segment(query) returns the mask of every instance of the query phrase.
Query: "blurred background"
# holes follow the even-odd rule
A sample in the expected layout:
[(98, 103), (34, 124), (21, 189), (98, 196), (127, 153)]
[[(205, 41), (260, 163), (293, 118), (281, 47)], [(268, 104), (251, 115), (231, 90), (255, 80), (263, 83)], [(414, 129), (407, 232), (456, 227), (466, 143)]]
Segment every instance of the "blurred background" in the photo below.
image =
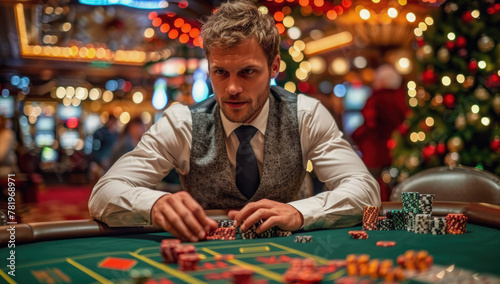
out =
[[(169, 1), (143, 0), (75, 0), (25, 1), (2, 0), (0, 6), (0, 149), (1, 209), (7, 208), (8, 176), (15, 177), (17, 222), (26, 222), (88, 218), (87, 201), (93, 185), (118, 158), (136, 145), (141, 135), (157, 120), (169, 105), (179, 103), (191, 105), (212, 95), (206, 60), (201, 45), (199, 19), (210, 13), (220, 4), (220, 0), (191, 0)], [(419, 0), (254, 0), (261, 13), (271, 14), (282, 37), (280, 74), (272, 83), (291, 91), (317, 98), (330, 110), (346, 137), (380, 183), (382, 199), (387, 200), (392, 187), (421, 170), (432, 167), (465, 165), (500, 174), (500, 131), (498, 126), (500, 114), (500, 3), (494, 0), (465, 1)], [(180, 188), (177, 173), (170, 173), (156, 189), (175, 192)], [(315, 191), (322, 191), (321, 183), (315, 180)], [(309, 167), (312, 177), (315, 169)]]

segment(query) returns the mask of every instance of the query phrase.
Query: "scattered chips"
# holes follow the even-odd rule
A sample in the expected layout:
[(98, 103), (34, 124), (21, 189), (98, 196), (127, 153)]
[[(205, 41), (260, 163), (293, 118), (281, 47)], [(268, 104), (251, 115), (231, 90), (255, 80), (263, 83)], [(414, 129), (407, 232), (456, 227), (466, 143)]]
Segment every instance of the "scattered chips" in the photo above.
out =
[(382, 247), (392, 247), (396, 245), (396, 242), (394, 241), (377, 241), (376, 244), (377, 246)]
[(356, 239), (368, 239), (369, 236), (368, 235), (366, 231), (349, 231), (349, 233), (351, 236), (351, 238)]
[(302, 259), (295, 258), (290, 260), (290, 266), (283, 276), (284, 283), (321, 283), (324, 277), (323, 273), (319, 273), (318, 267), (315, 260), (310, 258)]
[(294, 239), (294, 242), (297, 243), (304, 243), (311, 242), (313, 241), (313, 237), (310, 235), (296, 235)]

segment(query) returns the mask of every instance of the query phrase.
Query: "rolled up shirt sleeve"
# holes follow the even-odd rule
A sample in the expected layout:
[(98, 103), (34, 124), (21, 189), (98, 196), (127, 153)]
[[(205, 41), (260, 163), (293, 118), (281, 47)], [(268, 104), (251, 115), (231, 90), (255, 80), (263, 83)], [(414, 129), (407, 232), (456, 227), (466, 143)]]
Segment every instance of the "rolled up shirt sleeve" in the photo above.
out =
[(89, 210), (92, 217), (104, 222), (110, 226), (143, 226), (151, 224), (150, 212), (153, 205), (160, 197), (168, 193), (152, 189), (175, 167), (181, 175), (189, 171), (189, 159), (192, 135), (191, 130), (191, 116), (188, 107), (176, 104), (165, 110), (160, 120), (152, 126), (144, 135), (134, 150), (122, 156), (107, 172), (94, 187), (89, 200)]
[(342, 134), (332, 116), (324, 106), (315, 99), (301, 95), (299, 95), (298, 108), (299, 130), (304, 161), (311, 160), (315, 173), (320, 181), (324, 182), (328, 190), (309, 198), (295, 201), (288, 203), (302, 213), (304, 220), (303, 229), (346, 227), (355, 225), (361, 222), (363, 209), (364, 206), (379, 206), (381, 202), (380, 197), (380, 191), (378, 183), (368, 171), (365, 165), (346, 140), (342, 138)]

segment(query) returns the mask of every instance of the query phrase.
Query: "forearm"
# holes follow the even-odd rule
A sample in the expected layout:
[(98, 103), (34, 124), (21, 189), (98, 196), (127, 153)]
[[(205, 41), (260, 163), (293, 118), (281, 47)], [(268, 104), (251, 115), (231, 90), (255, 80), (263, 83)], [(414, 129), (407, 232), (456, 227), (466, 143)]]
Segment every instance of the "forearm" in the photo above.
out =
[(336, 228), (353, 226), (360, 223), (362, 219), (362, 215), (364, 206), (379, 206), (381, 202), (380, 200), (379, 187), (375, 179), (367, 173), (357, 173), (343, 179), (337, 187), (332, 190), (324, 192), (309, 198), (288, 203), (295, 207), (304, 216), (304, 223), (303, 228), (309, 230), (319, 228)]
[(153, 204), (162, 196), (168, 193), (150, 189), (145, 187), (136, 187), (131, 185), (117, 177), (111, 175), (109, 176), (104, 176), (96, 185), (89, 200), (89, 210), (92, 217), (101, 221), (113, 227), (124, 226), (143, 226), (151, 224), (150, 214)]
[(98, 182), (95, 186), (89, 200), (89, 208), (91, 216), (106, 223), (111, 226), (142, 226), (151, 224), (150, 215), (151, 208), (158, 198), (166, 194), (153, 188), (163, 179), (174, 166), (169, 160), (160, 155), (154, 154), (143, 145), (139, 145), (136, 149), (126, 154), (116, 162)]

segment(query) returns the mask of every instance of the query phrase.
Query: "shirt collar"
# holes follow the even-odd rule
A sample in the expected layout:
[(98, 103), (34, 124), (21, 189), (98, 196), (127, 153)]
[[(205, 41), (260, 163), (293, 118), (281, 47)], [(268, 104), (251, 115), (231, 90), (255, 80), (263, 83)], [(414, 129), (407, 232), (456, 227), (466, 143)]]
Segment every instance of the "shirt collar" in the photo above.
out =
[[(266, 102), (263, 107), (261, 112), (258, 115), (251, 123), (244, 125), (251, 125), (258, 129), (264, 136), (265, 134), (269, 112), (269, 98), (267, 98)], [(235, 123), (228, 120), (222, 112), (220, 109), (221, 118), (223, 126), (225, 131), (226, 137), (230, 137), (228, 136), (238, 127), (244, 124), (242, 123)]]

